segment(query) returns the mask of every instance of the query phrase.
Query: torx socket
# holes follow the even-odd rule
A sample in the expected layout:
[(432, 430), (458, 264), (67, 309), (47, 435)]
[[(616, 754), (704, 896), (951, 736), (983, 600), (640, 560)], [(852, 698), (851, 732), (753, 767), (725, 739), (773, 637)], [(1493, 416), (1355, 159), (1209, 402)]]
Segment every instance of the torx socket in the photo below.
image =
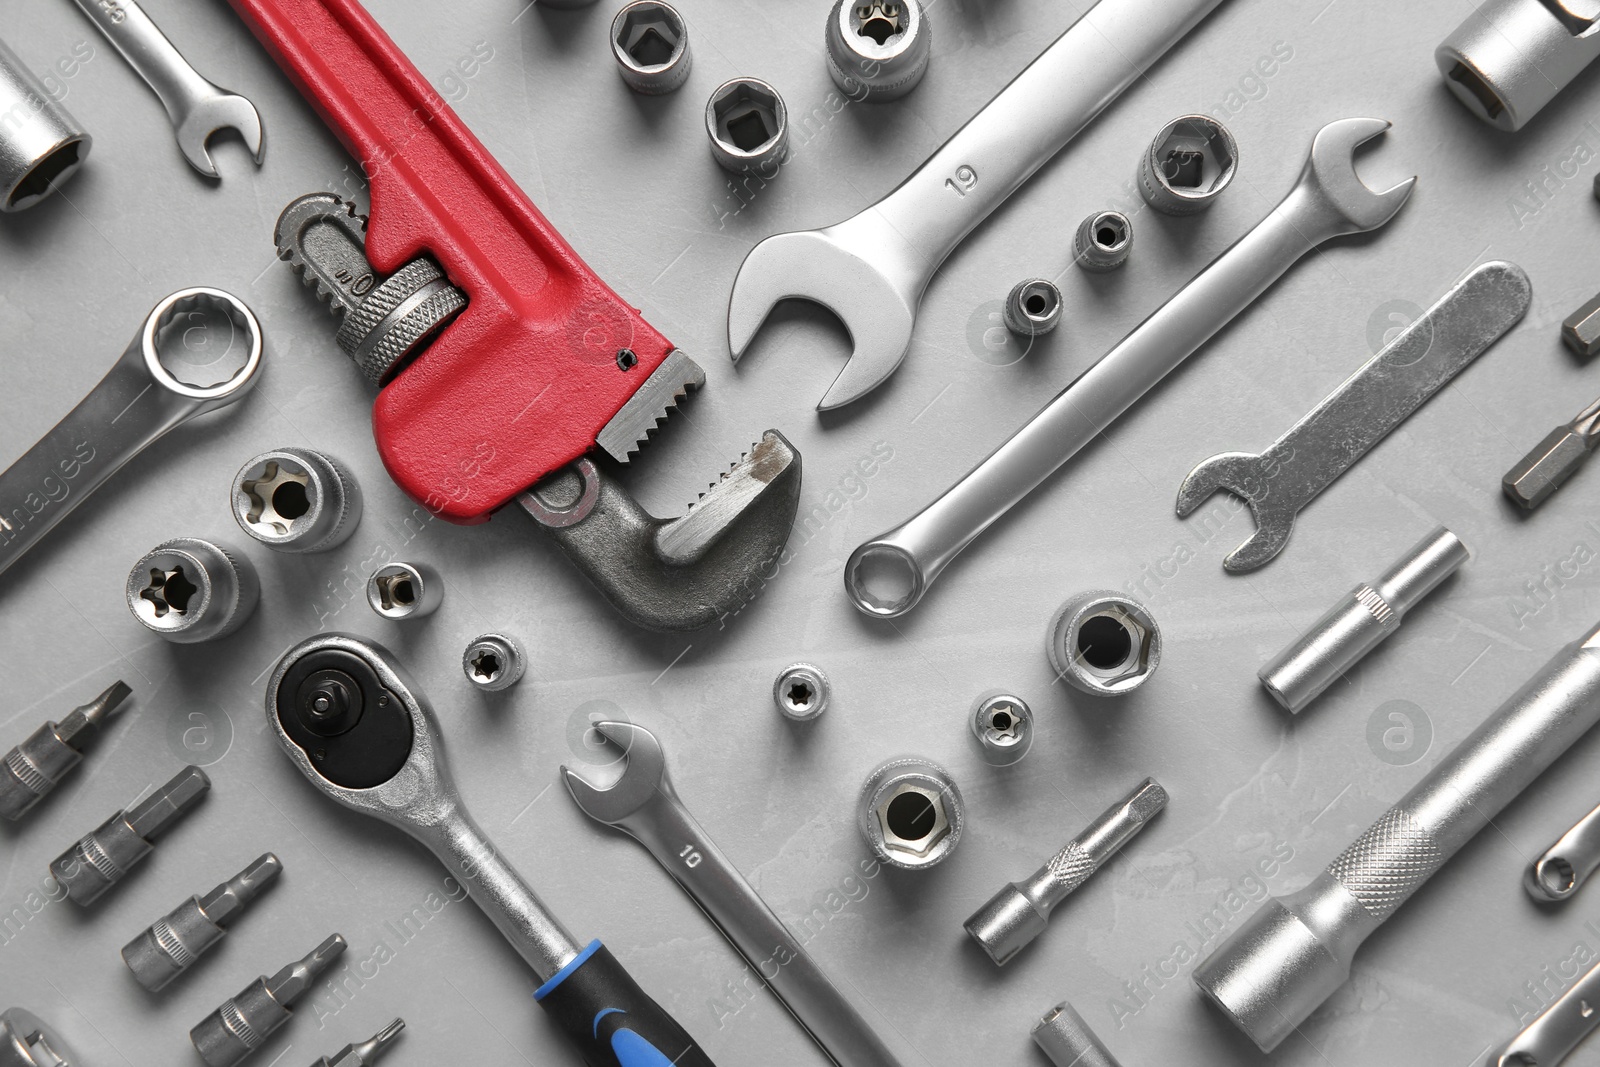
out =
[(1357, 948), (1483, 827), (1600, 720), (1600, 624), (1585, 635), (1561, 651), (1300, 892), (1267, 901), (1196, 969), (1193, 981), (1263, 1052), (1271, 1052), (1347, 980)]
[[(0, 39), (0, 163), (0, 211), (11, 212), (31, 207), (61, 186), (85, 161), (92, 145), (92, 138), (46, 86)], [(57, 82), (60, 97), (65, 95), (65, 85)]]
[(1556, 492), (1588, 459), (1590, 455), (1600, 444), (1600, 400), (1596, 400), (1568, 423), (1553, 430), (1503, 477), (1502, 485), (1506, 496), (1528, 511), (1536, 508)]
[(1006, 886), (967, 920), (963, 927), (998, 966), (1003, 966), (1046, 929), (1052, 910), (1099, 869), (1167, 805), (1168, 793), (1149, 777), (1118, 803), (1113, 805), (1028, 879)]
[(194, 896), (154, 923), (123, 948), (122, 957), (138, 982), (152, 992), (160, 990), (196, 963), (200, 957), (223, 938), (229, 925), (282, 871), (282, 864), (275, 855), (269, 853), (260, 857), (238, 875), (216, 887), (203, 897)]
[(51, 792), (68, 773), (81, 762), (84, 753), (97, 735), (100, 724), (116, 710), (132, 691), (120, 679), (90, 702), (73, 710), (59, 723), (48, 721), (26, 740), (6, 754), (0, 762), (0, 817), (15, 821)]
[(969, 719), (969, 727), (981, 757), (992, 766), (1009, 766), (1019, 762), (1027, 755), (1033, 741), (1034, 717), (1030, 707), (1019, 697), (1004, 693), (992, 693), (981, 697), (974, 703)]
[(163, 543), (139, 559), (129, 573), (125, 589), (126, 603), (137, 622), (169, 641), (182, 644), (198, 643), (220, 638), (236, 631), (252, 614), (259, 600), (259, 579), (248, 559), (218, 543), (182, 536)]
[(371, 1067), (398, 1039), (405, 1026), (404, 1019), (398, 1018), (372, 1038), (358, 1044), (347, 1045), (333, 1056), (320, 1058), (312, 1067)]
[(123, 878), (154, 849), (153, 842), (192, 809), (210, 789), (210, 779), (200, 768), (190, 765), (134, 808), (118, 812), (51, 863), (49, 870), (71, 900), (80, 905), (89, 905)]
[(339, 461), (309, 448), (289, 446), (253, 456), (235, 475), (231, 492), (231, 504), (235, 519), (248, 536), (274, 550), (291, 553), (315, 553), (330, 550), (347, 540), (359, 523), (362, 511), (362, 498), (357, 481)]
[(1357, 586), (1257, 674), (1262, 685), (1288, 712), (1299, 713), (1382, 641), (1398, 629), (1407, 612), (1460, 567), (1471, 556), (1467, 548), (1453, 533), (1441, 525), (1410, 549), (1376, 583)]
[(914, 89), (926, 74), (931, 56), (931, 28), (919, 0), (835, 0), (825, 27), (825, 52), (829, 74), (842, 93), (853, 102), (884, 102), (899, 99)]
[(468, 645), (463, 654), (463, 671), (469, 682), (484, 692), (498, 692), (515, 685), (523, 676), (526, 665), (526, 658), (520, 643), (508, 635), (501, 633), (488, 633), (479, 636)]
[(1056, 1067), (1120, 1067), (1119, 1063), (1070, 1003), (1062, 1002), (1045, 1015), (1030, 1031), (1034, 1041)]
[(304, 958), (285, 967), (272, 977), (261, 976), (193, 1028), (190, 1033), (192, 1044), (210, 1067), (233, 1067), (263, 1045), (274, 1032), (291, 1019), (293, 1005), (306, 994), (320, 975), (328, 969), (348, 946), (342, 935), (334, 934)]

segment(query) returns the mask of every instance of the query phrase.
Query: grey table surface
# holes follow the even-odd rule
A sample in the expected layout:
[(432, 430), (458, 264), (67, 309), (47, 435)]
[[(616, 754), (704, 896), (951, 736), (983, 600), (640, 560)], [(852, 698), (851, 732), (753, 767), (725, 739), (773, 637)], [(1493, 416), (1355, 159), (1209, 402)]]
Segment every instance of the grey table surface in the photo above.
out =
[[(843, 219), (889, 190), (1074, 19), (1078, 0), (936, 0), (932, 71), (902, 103), (839, 107), (821, 55), (825, 1), (685, 0), (696, 69), (678, 94), (645, 100), (622, 86), (606, 47), (614, 0), (566, 13), (500, 0), (373, 0), (372, 12), (592, 267), (705, 368), (710, 381), (633, 464), (626, 481), (656, 513), (675, 513), (767, 426), (780, 427), (805, 456), (802, 516), (779, 574), (727, 627), (686, 636), (648, 636), (618, 619), (520, 513), (467, 529), (430, 521), (384, 475), (368, 431), (369, 390), (333, 345), (331, 321), (269, 247), (275, 216), (293, 196), (326, 188), (360, 198), (360, 172), (220, 0), (148, 0), (148, 10), (201, 70), (260, 106), (269, 147), (258, 171), (236, 139), (218, 139), (219, 185), (188, 169), (155, 98), (66, 0), (0, 0), (0, 34), (40, 72), (87, 41), (94, 54), (59, 83), (96, 140), (89, 163), (54, 200), (0, 222), (0, 464), (20, 454), (96, 383), (159, 297), (192, 283), (225, 287), (251, 303), (268, 333), (265, 379), (246, 403), (170, 434), (86, 504), (0, 581), (0, 743), (7, 747), (120, 676), (136, 696), (82, 770), (22, 825), (0, 827), (0, 1007), (23, 1004), (67, 1032), (86, 1065), (194, 1063), (186, 1030), (225, 998), (339, 930), (352, 949), (258, 1061), (305, 1064), (404, 1015), (411, 1029), (390, 1063), (573, 1063), (530, 997), (533, 977), (420, 847), (324, 802), (277, 752), (261, 711), (265, 675), (287, 646), (320, 628), (366, 634), (392, 646), (435, 701), (469, 807), (577, 937), (601, 936), (721, 1064), (824, 1061), (708, 922), (634, 841), (586, 821), (556, 783), (559, 764), (597, 760), (586, 726), (597, 714), (626, 715), (662, 737), (681, 796), (826, 968), (902, 1030), (932, 1065), (1042, 1063), (1026, 1032), (1047, 1007), (1070, 998), (1125, 1064), (1267, 1062), (1190, 985), (1194, 963), (1265, 895), (1298, 889), (1553, 653), (1600, 617), (1600, 517), (1591, 470), (1528, 520), (1500, 496), (1501, 473), (1600, 390), (1600, 373), (1561, 348), (1557, 324), (1599, 286), (1599, 76), (1584, 77), (1519, 136), (1489, 131), (1445, 93), (1431, 51), (1471, 8), (1467, 0), (1231, 0), (962, 245), (932, 283), (904, 366), (865, 401), (822, 419), (812, 409), (848, 350), (839, 323), (812, 308), (783, 308), (738, 367), (726, 358), (725, 303), (738, 262), (761, 236)], [(1313, 130), (1335, 117), (1372, 114), (1395, 123), (1360, 166), (1374, 186), (1420, 174), (1414, 199), (1386, 230), (1312, 255), (1106, 436), (969, 549), (915, 613), (891, 625), (861, 617), (842, 595), (841, 566), (853, 546), (924, 506), (1274, 204), (1295, 179)], [(1351, 982), (1271, 1058), (1286, 1064), (1473, 1064), (1600, 953), (1600, 889), (1543, 911), (1520, 888), (1523, 865), (1594, 804), (1600, 738), (1588, 738), (1512, 806), (1365, 947)], [(1537, 295), (1525, 322), (1310, 507), (1284, 555), (1257, 574), (1231, 578), (1219, 565), (1251, 521), (1220, 498), (1187, 523), (1172, 514), (1178, 481), (1202, 457), (1267, 445), (1467, 268), (1500, 257), (1527, 268)], [(1255, 669), (1333, 602), (1440, 522), (1460, 534), (1475, 558), (1382, 649), (1293, 722), (1258, 687)], [(1135, 255), (1121, 273), (1093, 278), (1070, 265), (1070, 233), (1092, 208), (1140, 206), (1131, 185), (1136, 155), (1164, 121), (1187, 110), (1226, 114), (1244, 159), (1237, 181), (1209, 213), (1181, 221), (1138, 212)], [(960, 922), (1004, 881), (1024, 875), (1145, 774), (1171, 791), (1168, 811), (1057, 914), (1047, 934), (1002, 974), (967, 941)], [(354, 539), (326, 555), (289, 557), (246, 542), (228, 512), (227, 485), (247, 456), (292, 442), (342, 457), (364, 485), (368, 511)], [(214, 536), (242, 546), (263, 577), (261, 609), (240, 632), (211, 646), (173, 647), (138, 627), (122, 603), (123, 577), (138, 554), (175, 535)], [(1048, 618), (1066, 596), (1088, 587), (1139, 588), (1165, 630), (1165, 659), (1155, 680), (1127, 700), (1097, 703), (1053, 682), (1042, 646)], [(934, 871), (861, 874), (855, 793), (876, 762), (906, 752), (944, 761), (965, 791), (970, 825), (956, 854)], [(206, 763), (214, 793), (137, 873), (90, 911), (53, 901), (45, 864), (77, 837), (186, 762)], [(154, 918), (271, 849), (288, 873), (205, 962), (162, 996), (145, 995), (120, 964), (118, 948)], [(736, 187), (708, 156), (701, 111), (711, 87), (739, 73), (771, 80), (799, 118), (791, 161), (771, 183)], [(433, 562), (449, 586), (441, 611), (415, 625), (385, 624), (353, 597), (365, 569), (390, 557)], [(1010, 770), (981, 764), (964, 727), (971, 700), (992, 687), (1017, 691), (1039, 716), (1034, 752)], [(1069, 309), (1062, 328), (1024, 353), (995, 328), (1000, 297), (1025, 275), (1058, 277)], [(465, 642), (489, 628), (516, 633), (532, 651), (528, 678), (497, 698), (471, 691), (458, 666)], [(797, 658), (823, 665), (836, 691), (822, 720), (796, 729), (773, 710), (771, 680)], [(1569, 1062), (1600, 1063), (1595, 1042)]]

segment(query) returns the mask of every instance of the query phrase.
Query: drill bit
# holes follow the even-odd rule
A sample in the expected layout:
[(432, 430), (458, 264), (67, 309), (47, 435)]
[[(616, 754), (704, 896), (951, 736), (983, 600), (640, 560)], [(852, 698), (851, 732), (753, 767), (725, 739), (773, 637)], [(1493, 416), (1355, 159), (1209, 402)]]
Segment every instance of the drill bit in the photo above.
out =
[(312, 1067), (371, 1067), (383, 1053), (391, 1047), (405, 1027), (404, 1019), (396, 1018), (393, 1022), (372, 1038), (359, 1044), (348, 1045), (333, 1056), (320, 1058)]
[(124, 682), (118, 680), (89, 703), (73, 710), (59, 723), (48, 721), (27, 739), (0, 759), (0, 817), (15, 821), (51, 792), (79, 762), (97, 734), (99, 727), (132, 692)]
[(1555, 429), (1508, 472), (1503, 479), (1503, 487), (1506, 494), (1524, 509), (1533, 510), (1549, 498), (1588, 458), (1591, 452), (1600, 446), (1600, 400), (1596, 400), (1568, 423)]
[(271, 977), (261, 976), (193, 1028), (190, 1034), (192, 1042), (209, 1067), (233, 1067), (265, 1043), (268, 1037), (291, 1018), (293, 1005), (310, 990), (313, 983), (346, 949), (347, 943), (341, 935), (335, 933), (303, 959), (288, 965)]
[(199, 767), (189, 766), (132, 810), (119, 811), (50, 864), (50, 872), (65, 889), (69, 898), (81, 905), (88, 905), (119, 881), (153, 850), (153, 841), (197, 804), (210, 789), (210, 780)]
[(233, 878), (219, 885), (203, 897), (194, 896), (146, 929), (122, 950), (123, 959), (141, 985), (153, 992), (160, 990), (198, 961), (199, 957), (223, 938), (227, 928), (249, 903), (274, 881), (282, 871), (282, 864), (275, 855), (267, 853)]

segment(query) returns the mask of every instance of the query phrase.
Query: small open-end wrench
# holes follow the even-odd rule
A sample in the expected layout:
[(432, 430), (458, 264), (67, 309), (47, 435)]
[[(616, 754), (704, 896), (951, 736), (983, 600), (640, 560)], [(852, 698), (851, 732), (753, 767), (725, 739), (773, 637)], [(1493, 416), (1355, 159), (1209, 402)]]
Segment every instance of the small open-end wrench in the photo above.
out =
[(710, 838), (681, 802), (671, 782), (660, 743), (650, 731), (628, 722), (596, 722), (595, 730), (627, 751), (621, 777), (609, 786), (597, 787), (563, 765), (562, 778), (578, 806), (593, 819), (622, 829), (643, 844), (769, 985), (804, 1029), (837, 1067), (897, 1067), (921, 1060), (910, 1049), (894, 1047), (870, 1025), (853, 999), (845, 995), (829, 978)]
[[(0, 573), (6, 569), (121, 467), (165, 433), (192, 418), (238, 401), (254, 386), (262, 352), (262, 333), (256, 317), (240, 299), (215, 288), (190, 288), (173, 293), (155, 306), (113, 368), (90, 393), (31, 449), (0, 474)], [(207, 386), (187, 385), (162, 363), (164, 353), (202, 340), (214, 362), (235, 351), (244, 353), (243, 365), (225, 381)]]
[(857, 547), (846, 564), (844, 579), (847, 593), (861, 612), (878, 617), (899, 617), (913, 608), (948, 564), (980, 534), (1077, 453), (1265, 291), (1305, 254), (1335, 236), (1374, 230), (1391, 220), (1410, 197), (1415, 177), (1381, 193), (1367, 187), (1355, 171), (1353, 156), (1356, 147), (1389, 129), (1389, 122), (1374, 118), (1348, 118), (1329, 123), (1315, 135), (1306, 164), (1294, 188), (1274, 210), (1100, 360), (1074, 380), (1039, 413), (967, 475), (910, 521)]
[(825, 411), (857, 400), (887, 379), (904, 359), (910, 345), (917, 309), (930, 280), (948, 255), (979, 224), (1215, 8), (1223, 0), (1100, 0), (887, 197), (851, 218), (823, 229), (776, 234), (756, 245), (739, 270), (730, 297), (728, 331), (731, 356), (737, 362), (775, 304), (784, 299), (809, 299), (832, 310), (849, 330), (854, 350), (848, 362), (817, 406)]
[(1299, 511), (1517, 323), (1532, 301), (1531, 283), (1520, 266), (1494, 261), (1478, 266), (1280, 438), (1260, 454), (1232, 452), (1218, 454), (1195, 466), (1179, 488), (1176, 509), (1179, 518), (1189, 516), (1216, 491), (1225, 489), (1247, 501), (1258, 529), (1224, 560), (1224, 568), (1231, 573), (1249, 572), (1269, 562), (1287, 545)]
[(442, 862), (543, 983), (533, 995), (594, 1067), (713, 1067), (710, 1059), (670, 1015), (648, 996), (598, 940), (582, 948), (470, 817), (450, 775), (436, 718), (428, 700), (386, 648), (353, 635), (327, 634), (311, 637), (288, 651), (274, 669), (265, 694), (269, 728), (297, 770), (321, 792), (344, 807), (396, 827), (422, 844)]
[(206, 147), (210, 137), (220, 129), (231, 128), (239, 133), (259, 166), (264, 156), (262, 120), (255, 106), (244, 97), (219, 88), (195, 70), (135, 0), (73, 0), (158, 96), (173, 126), (180, 151), (193, 168), (211, 179), (220, 177)]
[(1557, 902), (1570, 899), (1600, 866), (1600, 807), (1596, 807), (1576, 824), (1530, 865), (1526, 873), (1524, 883), (1529, 895), (1540, 902)]
[(1594, 1007), (1600, 999), (1600, 964), (1591, 969), (1506, 1045), (1490, 1054), (1485, 1067), (1558, 1067), (1600, 1023), (1600, 1014)]

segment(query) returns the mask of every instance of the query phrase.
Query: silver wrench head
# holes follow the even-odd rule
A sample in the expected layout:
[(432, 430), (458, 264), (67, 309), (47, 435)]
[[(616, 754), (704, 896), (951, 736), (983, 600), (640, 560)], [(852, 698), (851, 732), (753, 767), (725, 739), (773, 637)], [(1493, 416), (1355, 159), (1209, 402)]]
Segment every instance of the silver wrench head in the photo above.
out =
[(1224, 568), (1231, 573), (1242, 573), (1256, 569), (1275, 557), (1290, 539), (1298, 512), (1292, 504), (1274, 506), (1271, 494), (1271, 485), (1276, 472), (1260, 454), (1229, 452), (1212, 456), (1195, 467), (1180, 486), (1176, 508), (1178, 517), (1185, 518), (1219, 490), (1225, 490), (1245, 501), (1250, 509), (1257, 529), (1248, 539), (1224, 559)]
[(238, 132), (251, 152), (257, 165), (261, 163), (264, 153), (263, 128), (259, 113), (253, 104), (244, 97), (217, 89), (214, 95), (208, 96), (189, 109), (175, 124), (176, 139), (181, 152), (192, 167), (207, 177), (216, 178), (220, 176), (209, 154), (207, 144), (211, 136), (221, 129), (230, 128)]
[(825, 306), (841, 320), (850, 334), (853, 350), (848, 362), (816, 407), (826, 411), (846, 405), (875, 388), (897, 368), (909, 350), (917, 307), (917, 294), (904, 294), (876, 265), (843, 245), (829, 229), (776, 234), (761, 241), (747, 256), (736, 277), (729, 303), (728, 333), (731, 356), (737, 363), (774, 306), (785, 299), (805, 299)]
[(621, 776), (609, 786), (598, 787), (564, 765), (560, 769), (563, 780), (577, 805), (593, 819), (613, 826), (620, 825), (659, 795), (672, 793), (663, 751), (657, 738), (643, 727), (628, 722), (602, 721), (594, 723), (593, 728), (609, 740), (623, 747), (626, 753)]
[(1301, 181), (1315, 186), (1322, 200), (1348, 223), (1348, 232), (1366, 232), (1380, 227), (1393, 218), (1409, 198), (1418, 179), (1414, 176), (1383, 192), (1374, 191), (1362, 181), (1355, 169), (1354, 154), (1358, 147), (1387, 131), (1392, 124), (1386, 120), (1367, 117), (1353, 117), (1334, 121), (1324, 126), (1315, 136)]

